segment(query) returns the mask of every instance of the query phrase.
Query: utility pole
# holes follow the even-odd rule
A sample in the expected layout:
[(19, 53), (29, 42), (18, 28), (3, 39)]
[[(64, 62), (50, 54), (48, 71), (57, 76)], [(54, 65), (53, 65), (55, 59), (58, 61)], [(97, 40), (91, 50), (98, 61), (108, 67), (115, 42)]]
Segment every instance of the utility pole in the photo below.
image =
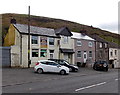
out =
[(30, 68), (31, 61), (30, 56), (30, 5), (28, 8), (28, 68)]

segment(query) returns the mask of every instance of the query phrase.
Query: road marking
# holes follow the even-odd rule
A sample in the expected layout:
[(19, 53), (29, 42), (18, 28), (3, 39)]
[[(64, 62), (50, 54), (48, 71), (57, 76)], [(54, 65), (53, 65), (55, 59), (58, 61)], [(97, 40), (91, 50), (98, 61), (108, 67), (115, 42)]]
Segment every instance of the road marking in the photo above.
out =
[(118, 79), (115, 79), (115, 81), (118, 81)]
[(103, 82), (101, 83), (100, 83), (92, 85), (85, 87), (80, 88), (75, 90), (76, 92), (82, 90), (90, 88), (97, 86), (99, 86), (105, 84), (107, 82)]

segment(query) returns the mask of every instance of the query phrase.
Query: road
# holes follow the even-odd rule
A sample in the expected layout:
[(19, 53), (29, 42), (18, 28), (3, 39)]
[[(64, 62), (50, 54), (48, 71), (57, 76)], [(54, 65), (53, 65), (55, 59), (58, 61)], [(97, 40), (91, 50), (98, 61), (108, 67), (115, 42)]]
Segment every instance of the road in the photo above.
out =
[[(91, 69), (89, 69), (81, 68), (79, 72), (75, 73), (73, 72), (68, 75), (64, 75), (52, 74), (48, 73), (46, 74), (36, 74), (29, 70), (30, 71), (25, 74), (29, 74), (27, 75), (29, 76), (25, 77), (21, 75), (25, 80), (22, 80), (22, 82), (19, 81), (19, 83), (14, 82), (15, 77), (14, 79), (13, 77), (13, 83), (12, 81), (7, 84), (4, 83), (7, 83), (7, 80), (3, 82), (3, 93), (118, 93), (118, 79), (119, 81), (118, 74), (119, 74), (117, 69), (111, 69), (107, 72), (99, 71), (95, 71)], [(18, 80), (21, 78), (17, 77), (18, 74), (16, 75), (16, 80)], [(29, 78), (27, 81), (26, 79), (27, 77), (32, 79), (30, 82)], [(7, 76), (3, 75), (3, 79), (6, 78), (6, 77)], [(2, 73), (4, 74), (6, 72)]]

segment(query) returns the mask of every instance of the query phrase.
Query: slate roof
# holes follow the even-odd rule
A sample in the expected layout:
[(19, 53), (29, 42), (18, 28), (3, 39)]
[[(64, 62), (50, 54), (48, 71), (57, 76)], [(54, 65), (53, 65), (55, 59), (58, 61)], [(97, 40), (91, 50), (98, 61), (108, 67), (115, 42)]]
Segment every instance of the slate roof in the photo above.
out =
[[(33, 26), (30, 26), (30, 34), (34, 34), (48, 36), (52, 36), (57, 37), (54, 30), (55, 29), (45, 28)], [(16, 29), (21, 33), (26, 34), (28, 34), (28, 25), (20, 24), (13, 24)]]
[(109, 46), (109, 48), (119, 48), (120, 50), (120, 46), (117, 44), (112, 42), (108, 42)]
[(90, 35), (90, 37), (99, 42), (108, 43), (106, 40), (96, 35)]
[(72, 36), (73, 35), (70, 30), (66, 27), (63, 27), (55, 30), (56, 35), (61, 35), (68, 36)]
[(109, 42), (102, 38), (96, 35), (95, 35), (90, 36), (95, 39), (95, 40), (99, 42), (108, 43), (110, 49), (111, 48), (119, 48), (120, 50), (120, 46), (118, 44), (111, 42)]
[(72, 32), (73, 35), (72, 38), (80, 39), (89, 40), (93, 40), (93, 41), (95, 40), (90, 37), (86, 35), (82, 35), (81, 33)]

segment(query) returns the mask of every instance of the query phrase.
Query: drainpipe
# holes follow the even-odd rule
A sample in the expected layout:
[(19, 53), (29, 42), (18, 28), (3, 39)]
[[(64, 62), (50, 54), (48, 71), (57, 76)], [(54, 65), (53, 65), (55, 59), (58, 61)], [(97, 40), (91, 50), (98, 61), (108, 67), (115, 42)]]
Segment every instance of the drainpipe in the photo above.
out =
[(20, 65), (22, 65), (22, 34), (20, 34)]

